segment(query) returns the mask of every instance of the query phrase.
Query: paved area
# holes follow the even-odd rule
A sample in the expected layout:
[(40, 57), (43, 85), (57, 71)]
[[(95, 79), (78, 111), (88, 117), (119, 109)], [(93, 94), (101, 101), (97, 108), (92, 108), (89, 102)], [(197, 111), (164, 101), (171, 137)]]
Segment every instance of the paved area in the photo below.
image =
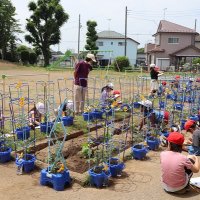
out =
[[(132, 160), (126, 161), (126, 168), (124, 171), (123, 176), (116, 179), (112, 179), (108, 188), (99, 189), (88, 187), (85, 188), (76, 183), (73, 183), (72, 187), (68, 188), (62, 192), (58, 192), (49, 187), (45, 186), (40, 186), (39, 182), (40, 172), (36, 171), (28, 175), (16, 175), (16, 168), (14, 162), (11, 162), (7, 164), (0, 164), (0, 200), (32, 200), (36, 199), (45, 200), (59, 200), (66, 199), (64, 200), (72, 199), (91, 200), (95, 199), (102, 200), (144, 200), (170, 200), (186, 198), (193, 200), (200, 200), (200, 194), (194, 191), (190, 192), (185, 195), (172, 195), (165, 193), (162, 189), (160, 185), (160, 171), (159, 156), (160, 152), (154, 152), (152, 151), (148, 153), (148, 159), (143, 161)], [(200, 176), (199, 172), (196, 176)]]

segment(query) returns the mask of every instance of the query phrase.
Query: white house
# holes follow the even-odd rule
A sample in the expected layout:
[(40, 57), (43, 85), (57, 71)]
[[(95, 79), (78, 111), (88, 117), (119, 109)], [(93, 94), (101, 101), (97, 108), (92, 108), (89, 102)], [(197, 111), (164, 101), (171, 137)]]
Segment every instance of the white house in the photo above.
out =
[[(105, 62), (109, 60), (113, 61), (115, 57), (120, 56), (124, 56), (125, 48), (125, 36), (121, 34), (114, 31), (103, 31), (96, 34), (98, 35), (98, 39), (96, 42), (99, 49), (99, 51), (97, 55), (100, 60), (105, 61)], [(126, 55), (129, 59), (130, 63), (132, 66), (136, 64), (137, 55), (137, 51), (139, 43), (131, 38), (127, 37), (127, 42)]]

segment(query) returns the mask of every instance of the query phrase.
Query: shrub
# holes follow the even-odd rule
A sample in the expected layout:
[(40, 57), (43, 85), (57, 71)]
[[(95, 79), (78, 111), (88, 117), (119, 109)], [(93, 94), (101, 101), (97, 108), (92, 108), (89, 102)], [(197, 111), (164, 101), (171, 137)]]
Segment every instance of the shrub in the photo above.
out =
[(192, 63), (195, 64), (199, 63), (200, 65), (200, 58), (196, 58), (194, 59), (193, 59)]
[(29, 60), (29, 51), (27, 50), (22, 50), (20, 54), (21, 60), (23, 63), (23, 64), (27, 64)]
[(29, 63), (31, 64), (35, 64), (37, 61), (37, 57), (36, 53), (32, 52), (30, 52), (29, 57)]
[(115, 58), (114, 63), (114, 67), (115, 71), (122, 71), (126, 68), (130, 66), (129, 65), (130, 63), (128, 58), (124, 56), (119, 56)]

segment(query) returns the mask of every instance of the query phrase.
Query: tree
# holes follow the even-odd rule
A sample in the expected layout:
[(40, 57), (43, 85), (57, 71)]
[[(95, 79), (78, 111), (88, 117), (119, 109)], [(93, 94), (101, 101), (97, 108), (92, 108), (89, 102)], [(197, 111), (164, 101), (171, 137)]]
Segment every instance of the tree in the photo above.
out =
[(137, 53), (144, 53), (144, 48), (139, 48), (137, 51)]
[(96, 46), (96, 42), (98, 38), (97, 33), (95, 29), (95, 28), (97, 25), (98, 24), (94, 21), (89, 21), (91, 20), (87, 21), (87, 30), (88, 32), (86, 34), (87, 38), (86, 42), (87, 44), (85, 45), (85, 49), (91, 51), (91, 53), (97, 54), (95, 53), (97, 52), (91, 50), (98, 50), (98, 47)]
[(128, 57), (123, 56), (119, 56), (115, 58), (114, 63), (114, 67), (115, 71), (123, 71), (124, 69), (129, 67), (130, 63)]
[(51, 55), (50, 50), (50, 45), (54, 45), (59, 43), (61, 39), (61, 34), (60, 29), (65, 22), (67, 22), (67, 21), (69, 17), (67, 13), (65, 13), (63, 8), (60, 4), (60, 0), (37, 0), (37, 3), (33, 2), (33, 1), (29, 3), (28, 7), (32, 14), (29, 19), (27, 19), (26, 29), (30, 32), (30, 34), (25, 36), (25, 40), (33, 45), (35, 48), (40, 49), (44, 57), (44, 66), (48, 66), (49, 64), (49, 60)]
[(35, 64), (37, 61), (37, 54), (34, 52), (30, 52), (29, 55), (29, 63), (31, 64)]
[(0, 3), (0, 48), (2, 51), (2, 58), (3, 60), (8, 50), (12, 55), (15, 48), (15, 42), (18, 38), (16, 37), (16, 33), (20, 33), (21, 32), (20, 27), (17, 20), (14, 18), (16, 14), (15, 12), (15, 8), (12, 4), (10, 0), (1, 0)]

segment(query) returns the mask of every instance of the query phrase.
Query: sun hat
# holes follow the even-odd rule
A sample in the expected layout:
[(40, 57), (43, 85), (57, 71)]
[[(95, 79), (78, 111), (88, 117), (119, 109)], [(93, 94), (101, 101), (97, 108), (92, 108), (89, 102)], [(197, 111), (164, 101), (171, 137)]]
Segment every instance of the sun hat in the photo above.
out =
[(180, 75), (176, 75), (175, 78), (176, 79), (180, 79)]
[(162, 85), (166, 85), (167, 84), (166, 81), (162, 81)]
[(39, 101), (36, 105), (36, 108), (40, 114), (44, 114), (45, 113), (44, 104), (40, 102)]
[(152, 108), (152, 102), (150, 100), (146, 100), (144, 101), (138, 102), (139, 104), (144, 106), (148, 108)]
[(150, 67), (154, 68), (156, 65), (152, 63), (151, 65), (150, 63)]
[(113, 83), (109, 83), (105, 86), (111, 89), (112, 91), (114, 87)]
[(90, 58), (93, 62), (97, 62), (96, 61), (94, 54), (92, 54), (88, 53), (86, 56), (86, 58)]
[(185, 123), (184, 128), (186, 131), (190, 129), (192, 125), (193, 126), (196, 122), (193, 120), (187, 120)]
[(167, 138), (167, 142), (168, 141), (175, 144), (180, 145), (182, 145), (184, 142), (184, 137), (181, 133), (177, 132), (171, 132)]
[(121, 92), (118, 90), (114, 90), (113, 93), (114, 97), (116, 98), (120, 97)]

